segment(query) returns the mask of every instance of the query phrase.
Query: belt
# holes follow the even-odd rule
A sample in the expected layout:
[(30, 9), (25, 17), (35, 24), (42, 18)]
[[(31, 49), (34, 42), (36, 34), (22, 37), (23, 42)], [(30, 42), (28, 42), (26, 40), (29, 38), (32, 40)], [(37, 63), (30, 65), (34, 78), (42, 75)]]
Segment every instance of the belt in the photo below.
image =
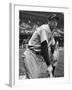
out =
[(33, 46), (28, 46), (28, 50), (29, 49), (35, 53), (35, 54), (40, 55), (41, 55), (41, 51), (36, 51), (31, 47)]

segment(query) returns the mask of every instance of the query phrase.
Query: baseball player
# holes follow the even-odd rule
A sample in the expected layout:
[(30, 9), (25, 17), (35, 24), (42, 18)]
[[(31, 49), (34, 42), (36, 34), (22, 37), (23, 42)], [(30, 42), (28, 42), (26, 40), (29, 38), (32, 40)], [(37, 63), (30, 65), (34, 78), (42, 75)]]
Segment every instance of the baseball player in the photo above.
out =
[[(51, 64), (51, 62), (49, 56), (49, 49), (47, 48), (51, 47), (49, 46), (55, 44), (55, 42), (53, 38), (52, 39), (53, 30), (57, 27), (57, 23), (58, 17), (57, 18), (56, 14), (54, 14), (50, 17), (49, 18), (48, 23), (40, 26), (41, 27), (36, 28), (36, 29), (31, 38), (29, 41), (28, 46), (25, 52), (23, 53), (24, 57), (24, 62), (26, 70), (26, 77), (29, 78), (41, 78), (41, 73), (42, 75), (41, 71), (43, 71), (41, 69), (45, 68), (44, 71), (49, 73), (50, 77), (52, 77), (52, 74), (53, 68)], [(44, 63), (41, 64), (42, 60)], [(42, 68), (41, 66), (42, 64)]]

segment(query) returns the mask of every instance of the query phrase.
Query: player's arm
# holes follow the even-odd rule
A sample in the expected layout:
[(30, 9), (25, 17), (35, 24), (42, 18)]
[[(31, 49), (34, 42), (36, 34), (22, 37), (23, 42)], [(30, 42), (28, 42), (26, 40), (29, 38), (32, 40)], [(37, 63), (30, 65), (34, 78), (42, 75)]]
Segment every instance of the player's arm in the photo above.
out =
[(48, 42), (47, 35), (45, 30), (41, 30), (40, 34), (41, 46), (41, 53), (48, 67), (50, 64), (50, 62), (48, 50)]
[(46, 30), (42, 30), (40, 33), (41, 45), (41, 52), (44, 59), (48, 67), (48, 69), (47, 69), (50, 75), (51, 78), (52, 76), (52, 72), (53, 68), (50, 62), (48, 49), (48, 42), (49, 44), (48, 40), (47, 35), (45, 31)]

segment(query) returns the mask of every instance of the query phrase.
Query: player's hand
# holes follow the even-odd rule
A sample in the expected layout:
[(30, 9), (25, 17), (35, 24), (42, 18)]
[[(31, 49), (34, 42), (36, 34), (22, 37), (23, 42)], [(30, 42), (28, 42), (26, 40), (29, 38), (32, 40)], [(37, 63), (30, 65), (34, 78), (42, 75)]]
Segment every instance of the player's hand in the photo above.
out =
[(47, 72), (52, 72), (53, 68), (52, 65), (49, 65), (47, 70), (49, 71)]
[(49, 75), (52, 79), (53, 76), (52, 73), (53, 69), (52, 65), (50, 65), (47, 70), (48, 70)]

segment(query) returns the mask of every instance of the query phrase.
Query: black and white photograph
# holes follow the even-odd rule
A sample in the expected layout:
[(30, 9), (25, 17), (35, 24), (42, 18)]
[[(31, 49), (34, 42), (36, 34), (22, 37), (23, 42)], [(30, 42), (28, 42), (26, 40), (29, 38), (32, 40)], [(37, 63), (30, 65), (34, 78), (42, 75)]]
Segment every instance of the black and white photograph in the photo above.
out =
[(43, 85), (56, 84), (68, 83), (70, 79), (70, 73), (69, 63), (70, 65), (69, 58), (69, 35), (69, 9), (66, 7), (55, 7), (32, 5), (14, 4), (10, 4), (10, 43), (10, 49), (11, 47), (10, 54), (10, 71), (9, 76), (10, 74), (10, 80), (9, 82), (11, 86), (25, 86)]
[(33, 79), (48, 78), (59, 78), (64, 77), (64, 13), (62, 12), (39, 11), (23, 10), (19, 10), (19, 80), (29, 79)]

